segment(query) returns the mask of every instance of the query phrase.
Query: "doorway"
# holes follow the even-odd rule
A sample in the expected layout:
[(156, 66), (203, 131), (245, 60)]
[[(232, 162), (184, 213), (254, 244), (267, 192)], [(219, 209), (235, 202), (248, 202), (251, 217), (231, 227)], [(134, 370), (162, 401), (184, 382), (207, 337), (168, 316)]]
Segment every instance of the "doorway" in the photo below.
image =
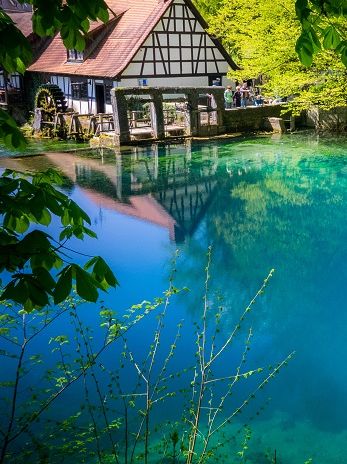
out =
[(105, 91), (104, 84), (100, 84), (96, 83), (95, 86), (96, 109), (96, 112), (99, 113), (105, 113)]

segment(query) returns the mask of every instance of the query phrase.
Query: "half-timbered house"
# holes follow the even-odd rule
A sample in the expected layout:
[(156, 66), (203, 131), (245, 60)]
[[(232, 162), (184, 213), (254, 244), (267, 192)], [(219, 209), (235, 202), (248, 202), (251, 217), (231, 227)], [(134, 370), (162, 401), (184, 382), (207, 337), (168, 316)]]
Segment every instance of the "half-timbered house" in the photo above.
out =
[(39, 54), (29, 68), (27, 72), (39, 74), (44, 82), (58, 85), (65, 95), (69, 106), (82, 113), (102, 113), (111, 111), (110, 98), (111, 87), (146, 86), (209, 86), (217, 77), (223, 80), (230, 68), (238, 69), (219, 41), (207, 33), (207, 25), (193, 4), (191, 0), (106, 0), (110, 13), (110, 17), (108, 23), (92, 22), (84, 52), (66, 50), (58, 33)]

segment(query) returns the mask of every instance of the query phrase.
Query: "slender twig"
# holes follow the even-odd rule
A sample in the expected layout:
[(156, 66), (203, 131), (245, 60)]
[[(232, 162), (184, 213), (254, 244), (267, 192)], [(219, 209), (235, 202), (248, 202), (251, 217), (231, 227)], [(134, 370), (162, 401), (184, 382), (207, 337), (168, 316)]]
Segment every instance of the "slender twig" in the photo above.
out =
[[(177, 250), (172, 261), (172, 266), (169, 281), (169, 288), (165, 293), (165, 298), (163, 310), (159, 316), (157, 326), (154, 337), (154, 345), (150, 348), (145, 365), (149, 360), (149, 366), (146, 373), (139, 367), (138, 363), (135, 362), (133, 354), (129, 352), (130, 359), (140, 377), (141, 377), (145, 384), (145, 390), (146, 402), (144, 416), (140, 423), (132, 449), (130, 462), (133, 462), (134, 456), (138, 441), (144, 427), (144, 463), (148, 464), (149, 442), (150, 413), (152, 406), (153, 396), (156, 386), (158, 386), (159, 381), (158, 378), (152, 389), (151, 380), (152, 373), (161, 339), (162, 330), (164, 326), (163, 323), (170, 301), (171, 297), (174, 293), (174, 287), (173, 283), (176, 270), (176, 261), (178, 256), (178, 252)], [(161, 372), (165, 372), (163, 370), (166, 365), (166, 361), (164, 361), (164, 365)]]
[[(91, 373), (91, 377), (93, 378), (96, 388), (99, 399), (101, 409), (104, 419), (108, 435), (112, 448), (116, 463), (119, 464), (116, 448), (111, 432), (110, 425), (107, 415), (102, 394), (95, 373), (94, 367), (94, 363), (92, 363), (90, 369)], [(90, 340), (85, 334), (82, 323), (77, 313), (76, 314), (76, 319), (78, 322), (79, 332), (82, 336), (83, 341), (87, 351), (88, 359), (92, 359), (92, 348), (90, 342)], [(97, 447), (99, 442), (99, 441), (97, 436)]]
[(211, 412), (209, 415), (208, 427), (208, 431), (205, 437), (204, 442), (204, 446), (199, 459), (199, 463), (202, 462), (206, 454), (208, 446), (210, 439), (213, 434), (213, 427), (218, 414), (221, 411), (226, 400), (230, 395), (235, 384), (238, 381), (241, 368), (244, 363), (245, 363), (250, 341), (252, 334), (252, 329), (249, 330), (245, 345), (245, 348), (242, 354), (239, 364), (236, 369), (236, 374), (234, 377), (225, 394), (222, 395), (218, 406), (214, 409), (213, 414)]
[[(269, 273), (267, 277), (265, 279), (262, 285), (250, 302), (242, 314), (239, 321), (243, 321), (248, 312), (249, 312), (259, 296), (263, 293), (268, 283), (274, 272), (273, 268)], [(240, 328), (240, 324), (237, 324), (232, 332), (224, 344), (214, 356), (208, 362), (206, 366), (207, 367), (211, 365), (221, 354), (231, 342), (236, 334)]]
[(202, 332), (198, 334), (197, 342), (198, 344), (198, 353), (200, 368), (200, 382), (195, 411), (193, 425), (189, 439), (189, 445), (186, 463), (191, 464), (194, 456), (196, 441), (198, 434), (202, 403), (204, 395), (205, 389), (206, 372), (211, 363), (211, 359), (207, 364), (205, 361), (206, 331), (207, 330), (206, 323), (208, 304), (209, 284), (210, 276), (209, 272), (210, 268), (212, 250), (209, 246), (207, 254), (207, 264), (205, 269), (206, 275), (205, 280), (204, 305), (202, 318), (203, 324)]
[[(17, 432), (10, 437), (8, 437), (7, 445), (17, 439), (22, 433), (26, 431), (30, 424), (36, 419), (59, 397), (72, 385), (79, 380), (95, 361), (100, 357), (103, 352), (119, 338), (127, 333), (138, 321), (135, 319), (120, 333), (115, 337), (108, 339), (107, 342), (102, 345), (96, 353), (92, 355), (92, 359), (87, 363), (85, 367), (81, 367), (80, 371), (73, 376), (71, 376), (71, 379), (42, 404), (40, 408), (28, 417), (21, 427), (17, 431)], [(32, 339), (38, 334), (35, 334), (31, 337), (31, 341)], [(52, 320), (48, 323), (50, 323), (54, 320)], [(2, 464), (1, 459), (0, 464)], [(40, 328), (40, 332), (42, 331)]]
[(254, 397), (256, 393), (264, 387), (269, 381), (272, 378), (276, 375), (283, 366), (287, 364), (290, 359), (295, 355), (295, 351), (293, 351), (275, 368), (272, 371), (247, 397), (235, 411), (231, 414), (217, 427), (213, 430), (212, 434), (216, 433), (219, 430), (225, 425), (230, 422), (231, 419), (236, 415), (240, 413), (241, 409), (249, 403), (250, 399)]
[(26, 335), (26, 314), (23, 314), (22, 319), (23, 340), (17, 364), (15, 381), (12, 395), (11, 406), (11, 410), (7, 430), (4, 434), (3, 432), (4, 439), (3, 444), (0, 455), (0, 463), (2, 464), (5, 459), (8, 446), (11, 441), (10, 436), (14, 425), (17, 403), (17, 398), (22, 366), (24, 356), (27, 344)]

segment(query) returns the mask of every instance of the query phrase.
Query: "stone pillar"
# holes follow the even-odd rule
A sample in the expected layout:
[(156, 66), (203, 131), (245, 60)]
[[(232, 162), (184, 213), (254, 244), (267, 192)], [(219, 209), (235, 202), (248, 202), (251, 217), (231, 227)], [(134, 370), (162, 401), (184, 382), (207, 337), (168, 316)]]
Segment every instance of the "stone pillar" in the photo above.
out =
[(152, 94), (151, 96), (152, 100), (150, 104), (150, 112), (151, 122), (153, 133), (154, 138), (159, 139), (165, 139), (165, 126), (164, 121), (163, 102), (163, 98), (162, 94)]
[(217, 108), (216, 111), (217, 117), (217, 121), (216, 121), (219, 131), (217, 132), (221, 133), (225, 132), (223, 117), (224, 109), (225, 102), (224, 101), (224, 93), (223, 93), (219, 91), (215, 93), (214, 92), (214, 96)]
[(199, 131), (200, 123), (198, 109), (198, 94), (194, 92), (187, 94), (187, 112), (186, 131), (186, 135), (191, 136), (195, 136), (199, 135)]
[(116, 185), (117, 199), (122, 200), (123, 192), (123, 188), (122, 190), (123, 184), (122, 173), (123, 169), (122, 162), (122, 157), (121, 153), (120, 148), (116, 148), (115, 150), (115, 154), (116, 164), (115, 169)]
[(126, 143), (130, 141), (130, 132), (128, 119), (127, 112), (127, 102), (124, 94), (116, 89), (111, 89), (111, 100), (113, 112), (114, 124), (114, 141), (115, 145), (120, 145)]
[(292, 131), (296, 130), (295, 129), (295, 116), (291, 115), (290, 116), (290, 126), (289, 130)]
[(281, 133), (285, 133), (286, 131), (285, 125), (283, 119), (284, 118), (274, 117), (268, 117), (268, 120), (271, 126), (273, 132)]
[(186, 155), (185, 153), (186, 159), (189, 163), (192, 159), (192, 141), (190, 139), (186, 139), (185, 142), (185, 149)]
[(159, 154), (158, 145), (159, 144), (155, 143), (153, 145), (152, 143), (151, 149), (153, 156), (154, 160), (153, 161), (153, 178), (157, 180), (158, 179), (159, 167)]

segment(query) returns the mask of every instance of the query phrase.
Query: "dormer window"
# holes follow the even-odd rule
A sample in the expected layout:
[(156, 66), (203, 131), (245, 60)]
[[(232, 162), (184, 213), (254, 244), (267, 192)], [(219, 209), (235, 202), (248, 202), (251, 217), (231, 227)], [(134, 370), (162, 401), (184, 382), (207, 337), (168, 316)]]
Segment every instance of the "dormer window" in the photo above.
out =
[(75, 49), (69, 49), (68, 52), (68, 61), (71, 62), (83, 62), (83, 52), (78, 51)]

